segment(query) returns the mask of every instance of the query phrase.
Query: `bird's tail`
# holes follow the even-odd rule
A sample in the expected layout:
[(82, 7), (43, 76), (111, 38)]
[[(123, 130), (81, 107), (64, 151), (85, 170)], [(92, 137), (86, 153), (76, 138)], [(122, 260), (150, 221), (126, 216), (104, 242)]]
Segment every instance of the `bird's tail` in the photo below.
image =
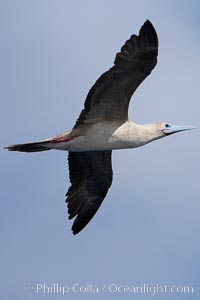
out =
[(50, 150), (50, 148), (48, 148), (48, 141), (41, 141), (37, 142), (34, 142), (22, 144), (17, 144), (9, 145), (3, 148), (9, 151), (13, 151), (28, 152), (36, 152)]

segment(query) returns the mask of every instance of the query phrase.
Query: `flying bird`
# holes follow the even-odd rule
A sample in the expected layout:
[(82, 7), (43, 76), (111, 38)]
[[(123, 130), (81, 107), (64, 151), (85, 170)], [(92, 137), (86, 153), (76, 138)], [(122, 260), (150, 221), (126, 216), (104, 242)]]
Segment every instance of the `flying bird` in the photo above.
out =
[(23, 144), (13, 144), (4, 148), (10, 151), (33, 152), (44, 151), (54, 149), (68, 151), (68, 155), (69, 175), (71, 184), (66, 195), (66, 201), (68, 209), (69, 219), (75, 218), (72, 227), (73, 234), (79, 233), (90, 221), (98, 210), (108, 191), (112, 183), (113, 176), (111, 158), (112, 150), (119, 149), (136, 148), (156, 140), (178, 132), (195, 128), (191, 126), (176, 126), (169, 123), (146, 124), (142, 125), (137, 124), (129, 120), (128, 115), (128, 110), (130, 99), (137, 88), (156, 66), (158, 51), (158, 38), (155, 30), (151, 22), (148, 19), (141, 28), (138, 35), (133, 35), (125, 43), (116, 55), (113, 66), (101, 76), (91, 88), (86, 98), (83, 109), (72, 130), (67, 131), (52, 137), (40, 141)]

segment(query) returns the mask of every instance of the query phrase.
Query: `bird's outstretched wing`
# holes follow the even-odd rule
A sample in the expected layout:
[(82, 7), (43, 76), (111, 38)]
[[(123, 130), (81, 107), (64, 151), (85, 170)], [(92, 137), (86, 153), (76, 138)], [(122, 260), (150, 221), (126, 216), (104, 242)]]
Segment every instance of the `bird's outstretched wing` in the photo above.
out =
[(156, 32), (151, 22), (147, 20), (141, 28), (138, 35), (132, 35), (130, 39), (125, 42), (120, 51), (116, 56), (113, 67), (102, 75), (96, 82), (90, 90), (88, 94), (82, 111), (74, 127), (77, 128), (81, 125), (87, 124), (91, 124), (103, 121), (114, 121), (123, 122), (128, 119), (128, 107), (132, 95), (140, 84), (151, 72), (157, 63), (158, 45), (158, 40)]
[(69, 152), (68, 160), (69, 166), (70, 177), (71, 185), (66, 195), (67, 197), (66, 201), (68, 205), (69, 220), (76, 216), (72, 228), (73, 233), (76, 234), (82, 230), (88, 223), (96, 213), (106, 195), (110, 186), (112, 182), (112, 172), (111, 155), (112, 151), (96, 151), (92, 152)]

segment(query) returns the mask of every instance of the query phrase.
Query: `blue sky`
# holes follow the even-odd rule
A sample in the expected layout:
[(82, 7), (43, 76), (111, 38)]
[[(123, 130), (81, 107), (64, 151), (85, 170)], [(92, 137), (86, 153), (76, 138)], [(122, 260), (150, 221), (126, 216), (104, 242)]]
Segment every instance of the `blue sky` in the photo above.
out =
[[(133, 1), (96, 0), (74, 1), (32, 0), (2, 1), (0, 3), (0, 67), (1, 86), (0, 93), (1, 109), (0, 114), (1, 146), (45, 138), (71, 128), (79, 114), (89, 88), (104, 71), (111, 67), (116, 53), (131, 34), (136, 33), (146, 19), (150, 19), (156, 28), (159, 38), (159, 51), (158, 64), (152, 74), (141, 85), (135, 94), (130, 107), (130, 118), (139, 123), (147, 123), (164, 121), (182, 125), (194, 125), (198, 129), (171, 136), (135, 150), (114, 151), (113, 159), (114, 181), (108, 195), (96, 216), (83, 232), (74, 237), (70, 232), (71, 222), (66, 219), (65, 194), (69, 185), (67, 165), (67, 156), (65, 152), (52, 151), (35, 154), (0, 152), (1, 167), (0, 171), (1, 181), (0, 197), (1, 201), (1, 247), (0, 254), (2, 275), (0, 293), (2, 299), (50, 299), (48, 294), (25, 291), (27, 285), (58, 283), (71, 285), (75, 283), (84, 284), (108, 285), (113, 283), (127, 285), (147, 284), (188, 285), (194, 286), (194, 293), (189, 296), (190, 299), (199, 299), (200, 291), (200, 252), (199, 233), (200, 229), (199, 178), (200, 123), (199, 114), (199, 48), (200, 44), (199, 23), (199, 1), (158, 1), (153, 0)], [(63, 298), (73, 299), (100, 299), (102, 294), (70, 293)], [(107, 291), (102, 299), (125, 299), (134, 298), (133, 294), (112, 293)], [(180, 295), (170, 294), (161, 296), (167, 299), (180, 299)], [(59, 294), (53, 294), (52, 299), (62, 298)], [(139, 299), (147, 299), (148, 295), (142, 294)], [(184, 299), (188, 299), (188, 295), (182, 295)]]

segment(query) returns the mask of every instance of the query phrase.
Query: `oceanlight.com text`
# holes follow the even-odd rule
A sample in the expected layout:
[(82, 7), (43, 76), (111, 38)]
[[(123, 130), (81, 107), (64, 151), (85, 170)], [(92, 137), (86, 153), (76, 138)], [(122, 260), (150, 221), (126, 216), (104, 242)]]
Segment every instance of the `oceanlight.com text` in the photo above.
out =
[(133, 294), (137, 295), (142, 294), (150, 295), (152, 296), (160, 294), (185, 294), (189, 295), (194, 293), (194, 287), (191, 285), (176, 285), (158, 284), (160, 283), (152, 284), (147, 283), (139, 284), (129, 284), (109, 283), (105, 284), (87, 283), (76, 283), (69, 284), (65, 283), (44, 283), (26, 284), (26, 290), (33, 293), (38, 294), (52, 294), (63, 295), (63, 296), (71, 294), (114, 294)]

